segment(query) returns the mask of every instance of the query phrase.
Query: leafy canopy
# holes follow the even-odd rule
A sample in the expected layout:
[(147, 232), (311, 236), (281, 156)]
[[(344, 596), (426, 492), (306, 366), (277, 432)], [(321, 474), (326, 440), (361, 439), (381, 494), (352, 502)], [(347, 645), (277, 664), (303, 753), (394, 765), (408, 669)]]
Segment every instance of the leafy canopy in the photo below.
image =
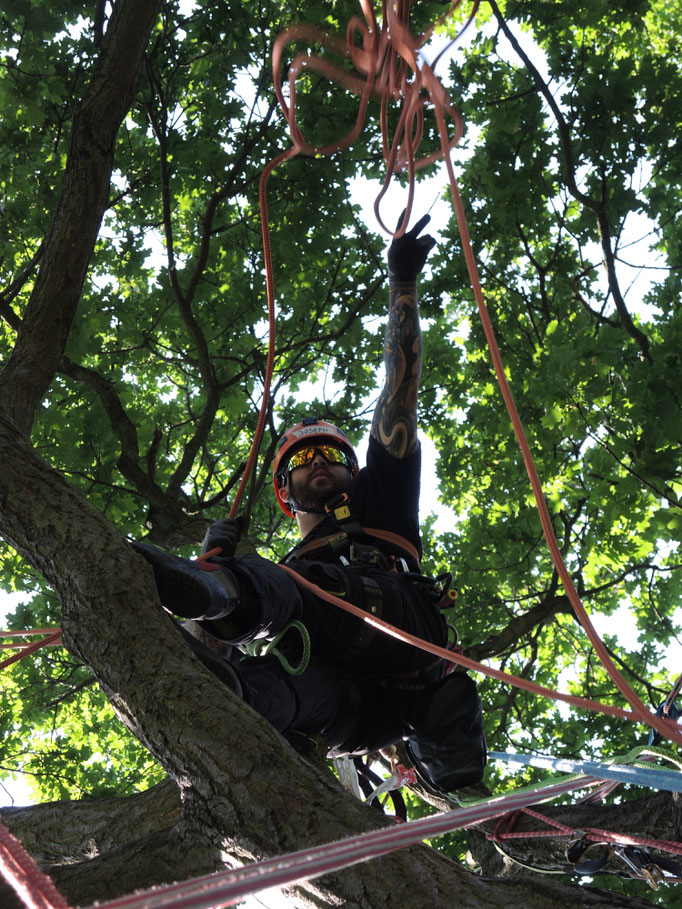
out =
[[(568, 566), (591, 614), (608, 617), (606, 641), (630, 682), (653, 707), (668, 693), (670, 678), (662, 656), (679, 635), (682, 412), (680, 401), (680, 119), (682, 84), (675, 3), (635, 0), (571, 3), (510, 0), (483, 8), (470, 40), (455, 52), (448, 79), (467, 126), (460, 175), (472, 236), (500, 344)], [(209, 522), (223, 515), (248, 452), (263, 384), (266, 346), (265, 291), (257, 193), (261, 168), (289, 143), (272, 94), (269, 53), (273, 37), (289, 24), (306, 20), (341, 33), (356, 5), (350, 2), (164, 3), (149, 47), (137, 99), (118, 135), (111, 197), (65, 356), (38, 415), (32, 438), (39, 451), (126, 534), (191, 553)], [(437, 444), (441, 498), (458, 516), (451, 531), (436, 533), (425, 520), (427, 572), (454, 571), (460, 597), (451, 617), (468, 652), (550, 686), (621, 703), (571, 613), (544, 545), (517, 448), (496, 386), (467, 280), (456, 225), (449, 222), (420, 293), (427, 326), (421, 401), (421, 429)], [(365, 431), (380, 376), (385, 240), (368, 229), (348, 195), (351, 178), (382, 174), (377, 111), (371, 108), (369, 128), (353, 148), (333, 158), (296, 159), (275, 172), (268, 189), (278, 308), (277, 372), (261, 457), (245, 502), (249, 536), (265, 553), (280, 554), (291, 546), (290, 529), (269, 493), (269, 467), (280, 428), (308, 411), (342, 423), (356, 442)], [(60, 187), (72, 113), (99, 53), (89, 6), (13, 0), (0, 13), (0, 315), (0, 352), (7, 357), (33, 283)], [(48, 798), (140, 789), (158, 778), (147, 754), (121, 731), (83, 666), (54, 651), (14, 668), (3, 683), (2, 768), (33, 773), (36, 796)], [(483, 681), (488, 741), (500, 751), (513, 747), (572, 756), (623, 754), (646, 733), (598, 716), (577, 714)], [(324, 142), (354, 119), (358, 101), (311, 73), (299, 85), (302, 127)], [(1, 564), (3, 589), (28, 591), (13, 627), (59, 623), (56, 597), (6, 547)], [(491, 766), (489, 784), (512, 786)], [(420, 14), (436, 16), (443, 6), (428, 2)], [(626, 614), (635, 639), (621, 637)]]

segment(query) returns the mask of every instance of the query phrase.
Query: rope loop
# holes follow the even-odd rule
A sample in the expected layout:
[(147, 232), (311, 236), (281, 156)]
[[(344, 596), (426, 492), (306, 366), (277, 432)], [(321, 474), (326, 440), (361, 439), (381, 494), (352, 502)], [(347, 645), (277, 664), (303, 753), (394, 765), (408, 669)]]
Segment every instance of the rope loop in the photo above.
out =
[[(310, 635), (305, 625), (298, 620), (292, 620), (271, 640), (266, 642), (260, 641), (251, 642), (244, 647), (250, 656), (263, 656), (272, 655), (276, 657), (286, 672), (293, 676), (303, 675), (309, 664), (311, 653)], [(291, 629), (297, 630), (301, 636), (302, 644), (302, 655), (298, 665), (294, 667), (282, 652), (276, 646)]]

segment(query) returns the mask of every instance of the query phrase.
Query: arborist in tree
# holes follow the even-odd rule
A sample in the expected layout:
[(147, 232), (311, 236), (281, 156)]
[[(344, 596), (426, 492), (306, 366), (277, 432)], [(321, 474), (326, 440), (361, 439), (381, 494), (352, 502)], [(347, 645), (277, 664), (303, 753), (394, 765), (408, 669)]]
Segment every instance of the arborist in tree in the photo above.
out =
[[(212, 524), (203, 543), (204, 553), (220, 546), (222, 553), (210, 559), (221, 569), (208, 572), (200, 564), (139, 543), (132, 545), (152, 566), (161, 601), (174, 614), (199, 621), (210, 634), (235, 646), (278, 635), (294, 621), (303, 625), (285, 632), (277, 647), (290, 663), (308, 659), (306, 668), (298, 676), (286, 670), (276, 655), (246, 656), (237, 662), (221, 660), (194, 640), (191, 646), (211, 669), (281, 733), (320, 733), (333, 755), (371, 753), (403, 739), (418, 771), (435, 787), (446, 792), (481, 780), (486, 758), (480, 703), (473, 680), (459, 670), (446, 676), (444, 660), (399, 641), (307, 590), (276, 564), (255, 554), (234, 555), (240, 532), (240, 521), (228, 518)], [(373, 415), (366, 466), (361, 468), (347, 436), (330, 421), (306, 417), (282, 436), (274, 462), (274, 490), (282, 510), (296, 519), (302, 539), (282, 562), (315, 585), (414, 635), (445, 647), (448, 630), (438, 605), (444, 593), (442, 586), (419, 573), (421, 546), (418, 519), (421, 455), (417, 432), (417, 396), (421, 362), (421, 340), (416, 281), (436, 240), (419, 235), (430, 219), (428, 215), (390, 245), (388, 253), (390, 303), (385, 344), (386, 381)]]

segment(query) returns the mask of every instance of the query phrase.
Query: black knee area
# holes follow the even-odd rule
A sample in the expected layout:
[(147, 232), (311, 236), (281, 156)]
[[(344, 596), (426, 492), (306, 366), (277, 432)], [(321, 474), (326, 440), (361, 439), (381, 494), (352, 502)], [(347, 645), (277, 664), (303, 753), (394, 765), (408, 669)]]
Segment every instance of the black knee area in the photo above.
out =
[(448, 792), (479, 782), (482, 778), (487, 759), (487, 752), (482, 723), (482, 706), (473, 680), (463, 673), (453, 672), (431, 687), (412, 705), (410, 723), (412, 731), (407, 740), (407, 749), (418, 772), (424, 776), (427, 782), (442, 792)]
[(400, 708), (402, 697), (389, 690), (358, 679), (345, 678), (340, 709), (333, 722), (323, 730), (323, 735), (332, 756), (347, 754), (356, 755), (363, 755), (377, 751), (390, 745), (401, 739), (404, 731)]

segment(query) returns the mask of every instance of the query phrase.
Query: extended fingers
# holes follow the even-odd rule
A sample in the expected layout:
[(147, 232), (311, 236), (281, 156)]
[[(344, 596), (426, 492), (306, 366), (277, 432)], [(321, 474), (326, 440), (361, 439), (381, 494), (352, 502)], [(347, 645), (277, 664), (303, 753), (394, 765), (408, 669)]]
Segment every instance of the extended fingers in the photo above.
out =
[(423, 228), (430, 222), (431, 218), (429, 214), (427, 214), (422, 217), (406, 235), (411, 237), (416, 238)]

